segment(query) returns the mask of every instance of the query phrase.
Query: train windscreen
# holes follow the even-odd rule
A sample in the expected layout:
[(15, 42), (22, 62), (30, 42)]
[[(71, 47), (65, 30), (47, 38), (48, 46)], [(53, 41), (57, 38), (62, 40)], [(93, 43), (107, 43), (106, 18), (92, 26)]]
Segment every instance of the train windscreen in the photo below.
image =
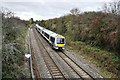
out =
[(57, 44), (64, 44), (64, 38), (57, 38)]

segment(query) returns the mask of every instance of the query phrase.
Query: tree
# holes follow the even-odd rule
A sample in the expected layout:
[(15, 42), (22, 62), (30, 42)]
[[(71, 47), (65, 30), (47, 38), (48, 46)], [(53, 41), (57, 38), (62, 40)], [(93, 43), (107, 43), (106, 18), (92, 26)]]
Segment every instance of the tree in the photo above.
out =
[[(119, 46), (120, 42), (120, 0), (116, 3), (117, 7), (116, 11), (117, 17), (117, 24), (118, 22), (117, 29), (117, 33), (116, 38), (117, 40), (116, 45), (116, 49), (118, 53), (120, 53), (120, 44)], [(115, 6), (115, 3), (114, 4)], [(120, 54), (119, 54), (119, 55), (120, 55)]]
[(34, 23), (33, 18), (30, 18), (29, 21), (30, 24), (33, 24)]
[[(118, 5), (118, 14), (117, 17), (119, 18), (117, 20), (118, 21), (118, 26), (117, 26), (117, 43), (116, 42), (117, 46), (116, 46), (118, 53), (120, 53), (120, 45), (119, 44), (120, 44), (120, 1), (119, 1), (119, 5)], [(119, 55), (120, 55), (120, 54)]]
[(76, 16), (80, 14), (80, 10), (78, 8), (74, 8), (70, 10), (70, 12), (71, 14)]
[(118, 15), (120, 15), (120, 0), (118, 3)]
[(39, 24), (39, 25), (44, 27), (45, 25), (45, 20), (41, 20)]
[(105, 3), (103, 7), (103, 12), (111, 13), (115, 14), (119, 14), (120, 10), (119, 6), (120, 8), (120, 0), (118, 0), (113, 2), (112, 2), (108, 4)]
[(20, 77), (19, 78), (25, 75), (24, 70), (26, 70), (22, 68), (24, 65), (23, 58), (24, 60), (25, 46), (24, 48), (25, 44), (25, 33), (28, 32), (24, 30), (26, 29), (26, 30), (28, 29), (24, 26), (26, 25), (25, 22), (26, 21), (21, 20), (17, 17), (18, 18), (14, 17), (14, 16), (13, 12), (9, 11), (10, 10), (3, 9), (0, 14), (2, 14), (2, 33), (3, 31), (2, 36), (2, 68), (3, 66), (2, 71), (2, 78), (16, 78)]
[[(116, 44), (115, 48), (116, 46), (116, 51), (119, 53), (120, 53), (120, 44), (119, 46), (120, 42), (120, 0), (116, 0), (118, 1), (114, 1), (108, 4), (105, 4), (103, 8), (103, 11), (107, 13), (111, 13), (116, 15), (117, 17), (116, 16), (117, 23), (117, 27), (116, 40), (117, 41)], [(120, 54), (119, 54), (119, 55), (120, 55)]]
[(109, 10), (107, 4), (105, 3), (103, 7), (103, 12), (105, 12), (105, 13), (109, 12)]

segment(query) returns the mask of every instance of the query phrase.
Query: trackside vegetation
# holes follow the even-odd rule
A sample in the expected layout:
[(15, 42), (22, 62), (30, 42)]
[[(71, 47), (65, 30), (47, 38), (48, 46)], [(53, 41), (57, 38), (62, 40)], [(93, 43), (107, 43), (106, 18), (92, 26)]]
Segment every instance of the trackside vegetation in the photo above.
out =
[(8, 78), (13, 80), (15, 78), (24, 78), (28, 75), (26, 75), (25, 65), (24, 67), (25, 59), (25, 53), (27, 53), (25, 45), (26, 43), (26, 39), (28, 27), (28, 25), (27, 27), (28, 21), (21, 20), (17, 17), (14, 17), (14, 14), (10, 11), (5, 11), (7, 12), (2, 11), (2, 38), (2, 78), (5, 79), (3, 78)]

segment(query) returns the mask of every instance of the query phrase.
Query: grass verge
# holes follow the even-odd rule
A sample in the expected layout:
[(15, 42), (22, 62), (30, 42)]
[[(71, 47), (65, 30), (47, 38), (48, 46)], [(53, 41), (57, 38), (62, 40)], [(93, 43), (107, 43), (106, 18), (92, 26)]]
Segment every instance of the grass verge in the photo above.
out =
[(85, 44), (84, 42), (77, 41), (75, 42), (71, 42), (68, 44), (68, 48), (85, 57), (85, 59), (86, 59), (97, 65), (97, 68), (98, 66), (101, 70), (101, 74), (106, 78), (120, 78), (120, 57), (119, 57), (113, 53), (103, 50), (99, 49), (100, 48), (93, 47), (90, 45)]

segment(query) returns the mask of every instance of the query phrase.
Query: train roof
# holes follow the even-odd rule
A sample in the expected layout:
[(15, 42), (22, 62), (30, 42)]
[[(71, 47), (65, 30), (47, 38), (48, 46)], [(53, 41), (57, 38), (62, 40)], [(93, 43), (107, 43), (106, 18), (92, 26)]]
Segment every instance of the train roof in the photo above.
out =
[(45, 29), (37, 24), (36, 25), (37, 27), (41, 29)]
[(55, 33), (56, 34), (52, 34), (49, 36), (60, 38), (65, 38), (63, 36)]
[(51, 36), (54, 37), (58, 37), (65, 38), (63, 36), (51, 31), (47, 29), (42, 30)]
[(58, 34), (54, 32), (44, 28), (39, 26), (38, 24), (37, 27), (41, 29), (46, 33), (53, 37), (61, 38), (65, 38), (63, 36)]

